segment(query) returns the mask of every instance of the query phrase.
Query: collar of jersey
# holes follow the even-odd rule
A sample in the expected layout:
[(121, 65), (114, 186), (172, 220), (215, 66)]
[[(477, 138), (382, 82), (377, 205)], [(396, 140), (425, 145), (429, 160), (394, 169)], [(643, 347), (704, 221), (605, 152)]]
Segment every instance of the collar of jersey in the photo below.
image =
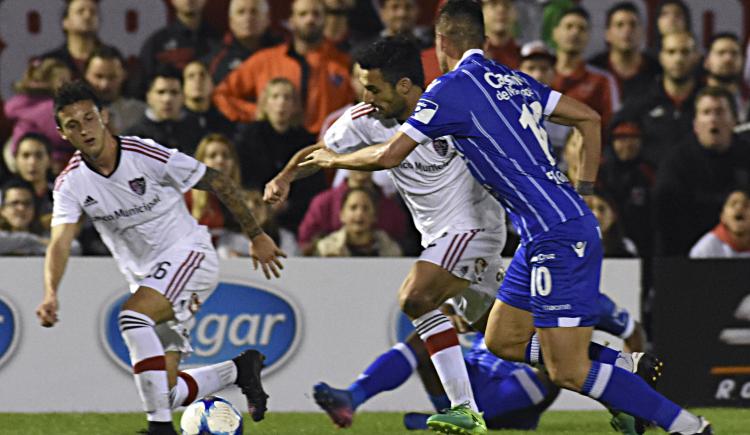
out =
[(470, 49), (465, 52), (459, 61), (452, 70), (457, 70), (464, 62), (468, 58), (473, 55), (477, 55), (477, 54), (483, 57), (484, 56), (484, 52), (482, 49), (478, 49), (474, 48), (476, 49)]

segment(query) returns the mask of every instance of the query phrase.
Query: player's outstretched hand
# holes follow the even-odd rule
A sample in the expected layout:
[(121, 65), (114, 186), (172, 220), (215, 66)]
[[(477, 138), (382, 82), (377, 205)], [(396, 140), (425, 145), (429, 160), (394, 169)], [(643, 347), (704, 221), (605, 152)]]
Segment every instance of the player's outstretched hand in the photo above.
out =
[(284, 202), (287, 198), (290, 190), (290, 182), (283, 177), (276, 176), (265, 185), (263, 200), (270, 204), (276, 204)]
[(276, 277), (280, 277), (280, 270), (284, 269), (280, 259), (282, 257), (286, 258), (287, 256), (266, 233), (261, 233), (253, 238), (250, 243), (250, 252), (253, 262), (254, 270), (257, 270), (259, 262), (267, 279), (271, 279), (271, 274)]
[(47, 327), (52, 327), (58, 320), (57, 312), (58, 310), (58, 301), (56, 297), (49, 297), (45, 296), (44, 300), (39, 306), (36, 311), (37, 316), (39, 319), (42, 326)]
[(326, 148), (322, 148), (314, 151), (307, 156), (303, 162), (298, 165), (300, 167), (310, 166), (314, 165), (318, 166), (322, 168), (329, 168), (333, 167), (334, 159), (337, 154)]

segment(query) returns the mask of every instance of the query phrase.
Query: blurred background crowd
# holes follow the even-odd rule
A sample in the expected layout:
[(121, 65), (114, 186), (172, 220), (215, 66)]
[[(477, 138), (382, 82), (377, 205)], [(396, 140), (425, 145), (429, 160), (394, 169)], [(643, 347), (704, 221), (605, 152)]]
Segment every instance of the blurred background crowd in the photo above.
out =
[[(262, 188), (298, 150), (317, 141), (344, 110), (360, 100), (362, 92), (352, 54), (381, 36), (402, 35), (420, 45), (427, 82), (439, 76), (430, 19), (442, 2), (411, 0), (231, 0), (223, 2), (226, 26), (207, 22), (206, 0), (170, 0), (168, 23), (145, 39), (138, 56), (124, 57), (114, 43), (100, 37), (102, 8), (112, 3), (91, 0), (50, 0), (48, 7), (58, 9), (63, 37), (58, 48), (31, 56), (22, 75), (14, 78), (12, 91), (2, 93), (0, 181), (0, 255), (43, 255), (48, 238), (54, 181), (74, 150), (56, 131), (51, 98), (59, 85), (79, 77), (91, 85), (109, 112), (109, 127), (115, 134), (147, 137), (187, 153), (234, 178), (242, 186), (245, 199), (268, 233), (291, 255), (342, 256), (385, 256), (418, 255), (419, 237), (396, 189), (384, 173), (321, 172), (294, 185), (287, 203), (272, 207), (262, 202)], [(743, 28), (710, 29), (698, 38), (693, 32), (690, 6), (680, 0), (659, 1), (647, 17), (635, 2), (611, 2), (603, 17), (596, 17), (574, 0), (481, 0), (485, 17), (485, 54), (589, 105), (602, 115), (603, 157), (595, 196), (586, 199), (601, 225), (606, 257), (690, 256), (695, 258), (750, 257), (750, 123), (750, 68)], [(192, 190), (185, 199), (194, 217), (210, 229), (222, 257), (248, 256), (248, 245), (236, 222), (214, 195)], [(581, 138), (575, 130), (547, 122), (549, 136), (561, 169), (574, 180)], [(74, 251), (84, 255), (109, 255), (90, 224), (85, 222)], [(606, 50), (588, 57), (593, 23), (603, 23)], [(511, 238), (504, 253), (511, 255), (518, 240)], [(278, 3), (282, 3), (286, 16), (279, 19)]]

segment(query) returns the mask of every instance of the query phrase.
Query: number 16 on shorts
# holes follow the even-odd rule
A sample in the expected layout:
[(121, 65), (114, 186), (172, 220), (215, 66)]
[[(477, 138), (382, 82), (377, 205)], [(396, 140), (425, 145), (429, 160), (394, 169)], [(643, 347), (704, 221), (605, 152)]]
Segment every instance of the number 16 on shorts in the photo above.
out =
[(548, 268), (544, 266), (537, 266), (532, 268), (531, 273), (531, 297), (541, 296), (545, 297), (551, 294), (552, 288), (552, 279), (551, 274)]

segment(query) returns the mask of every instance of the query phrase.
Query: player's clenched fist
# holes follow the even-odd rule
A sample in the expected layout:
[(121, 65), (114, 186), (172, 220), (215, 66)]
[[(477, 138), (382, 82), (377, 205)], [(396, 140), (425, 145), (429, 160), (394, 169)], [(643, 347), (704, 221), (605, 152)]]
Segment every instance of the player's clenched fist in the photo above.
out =
[(57, 314), (58, 308), (58, 302), (56, 298), (45, 297), (42, 303), (38, 307), (36, 312), (37, 316), (40, 320), (41, 325), (45, 327), (52, 327), (58, 320)]

